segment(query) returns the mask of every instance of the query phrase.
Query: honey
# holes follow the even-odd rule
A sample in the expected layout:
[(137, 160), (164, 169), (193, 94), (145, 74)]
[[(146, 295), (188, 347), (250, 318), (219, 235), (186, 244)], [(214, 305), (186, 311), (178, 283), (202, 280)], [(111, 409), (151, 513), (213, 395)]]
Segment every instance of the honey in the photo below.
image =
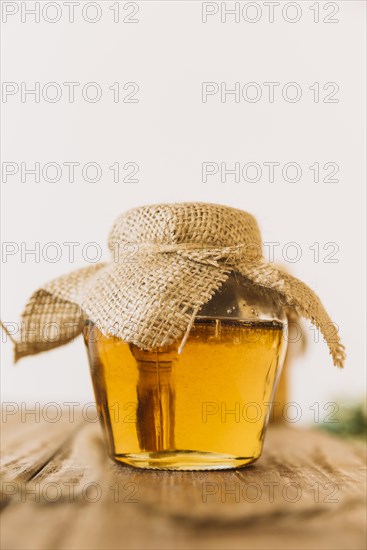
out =
[(181, 353), (177, 353), (181, 342), (151, 351), (145, 351), (116, 338), (103, 336), (94, 325), (90, 324), (85, 337), (88, 350), (97, 405), (100, 417), (105, 428), (110, 454), (114, 459), (137, 467), (182, 470), (223, 469), (243, 466), (256, 460), (260, 456), (266, 427), (285, 352), (283, 324), (277, 321), (243, 321), (197, 317)]

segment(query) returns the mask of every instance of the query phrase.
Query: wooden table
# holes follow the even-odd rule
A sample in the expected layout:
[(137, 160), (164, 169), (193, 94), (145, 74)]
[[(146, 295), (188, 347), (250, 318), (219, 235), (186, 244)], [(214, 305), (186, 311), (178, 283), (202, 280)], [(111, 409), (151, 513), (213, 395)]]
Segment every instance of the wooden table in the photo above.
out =
[(4, 419), (2, 435), (3, 450), (2, 513), (2, 548), (10, 549), (205, 549), (365, 549), (366, 522), (365, 511), (365, 458), (363, 445), (346, 442), (317, 430), (305, 430), (283, 426), (271, 426), (268, 431), (263, 456), (255, 465), (240, 470), (205, 472), (178, 472), (146, 471), (118, 465), (106, 458), (100, 427), (94, 421), (86, 422), (78, 412), (73, 419), (65, 412), (61, 419), (53, 423), (27, 415), (27, 422), (21, 422), (20, 414), (11, 414)]

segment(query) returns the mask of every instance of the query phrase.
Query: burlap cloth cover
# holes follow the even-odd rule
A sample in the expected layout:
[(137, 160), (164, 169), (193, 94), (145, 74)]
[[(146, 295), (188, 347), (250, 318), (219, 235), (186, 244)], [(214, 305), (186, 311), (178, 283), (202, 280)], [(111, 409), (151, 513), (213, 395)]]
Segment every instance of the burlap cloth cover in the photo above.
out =
[(32, 295), (23, 312), (20, 334), (15, 343), (15, 359), (57, 347), (70, 341), (83, 331), (83, 315), (87, 315), (99, 328), (103, 334), (113, 334), (144, 349), (150, 349), (169, 344), (187, 335), (196, 314), (228, 277), (230, 272), (238, 271), (255, 283), (276, 292), (284, 305), (295, 309), (297, 313), (308, 319), (321, 330), (329, 347), (335, 365), (342, 367), (345, 354), (335, 327), (316, 294), (301, 281), (265, 262), (261, 254), (261, 237), (256, 220), (246, 212), (225, 206), (202, 203), (179, 203), (140, 207), (126, 212), (116, 220), (109, 237), (109, 247), (112, 257), (110, 263), (93, 265), (73, 272), (51, 281)]

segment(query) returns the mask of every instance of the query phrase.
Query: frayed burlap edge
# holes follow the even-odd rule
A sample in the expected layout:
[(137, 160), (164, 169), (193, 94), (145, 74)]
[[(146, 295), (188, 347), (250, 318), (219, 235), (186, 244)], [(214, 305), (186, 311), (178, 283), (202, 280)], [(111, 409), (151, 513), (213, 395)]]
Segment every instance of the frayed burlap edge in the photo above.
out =
[[(154, 330), (149, 329), (148, 339), (144, 331), (139, 334), (129, 323), (129, 315), (126, 309), (115, 309), (112, 321), (95, 314), (89, 298), (85, 298), (88, 288), (99, 295), (101, 282), (100, 275), (109, 271), (110, 266), (100, 265), (79, 270), (49, 283), (34, 293), (27, 304), (21, 318), (20, 339), (12, 338), (14, 345), (14, 360), (58, 347), (74, 340), (83, 331), (83, 317), (86, 316), (96, 324), (103, 334), (117, 336), (144, 349), (151, 349), (170, 344), (187, 334), (200, 307), (209, 301), (213, 295), (227, 279), (233, 268), (218, 266), (210, 266), (214, 273), (204, 296), (192, 306), (181, 312), (180, 321), (170, 330), (163, 332), (165, 324), (157, 324)], [(235, 270), (259, 286), (276, 291), (282, 304), (295, 310), (297, 314), (311, 321), (322, 333), (328, 345), (334, 364), (339, 367), (343, 367), (345, 356), (344, 347), (341, 343), (336, 326), (331, 320), (318, 297), (308, 286), (298, 279), (269, 264), (259, 263), (252, 266), (238, 264)], [(147, 312), (144, 317), (145, 326), (151, 327), (155, 322)], [(118, 323), (115, 319), (125, 319), (126, 323)], [(52, 331), (53, 324), (55, 328), (55, 333), (53, 338)], [(47, 335), (44, 331), (48, 324)], [(189, 263), (193, 260), (185, 259)], [(79, 286), (79, 293), (75, 290)], [(192, 303), (192, 296), (189, 292)]]

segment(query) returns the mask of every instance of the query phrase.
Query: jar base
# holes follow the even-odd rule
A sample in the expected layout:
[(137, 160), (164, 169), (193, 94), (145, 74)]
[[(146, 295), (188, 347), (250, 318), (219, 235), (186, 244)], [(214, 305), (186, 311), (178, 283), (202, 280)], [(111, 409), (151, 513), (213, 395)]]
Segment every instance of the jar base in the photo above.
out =
[(237, 457), (216, 453), (193, 451), (169, 451), (148, 453), (128, 454), (123, 454), (113, 455), (113, 459), (118, 462), (142, 469), (172, 470), (185, 471), (214, 470), (219, 470), (239, 468), (249, 465), (257, 460), (260, 456), (250, 457)]

